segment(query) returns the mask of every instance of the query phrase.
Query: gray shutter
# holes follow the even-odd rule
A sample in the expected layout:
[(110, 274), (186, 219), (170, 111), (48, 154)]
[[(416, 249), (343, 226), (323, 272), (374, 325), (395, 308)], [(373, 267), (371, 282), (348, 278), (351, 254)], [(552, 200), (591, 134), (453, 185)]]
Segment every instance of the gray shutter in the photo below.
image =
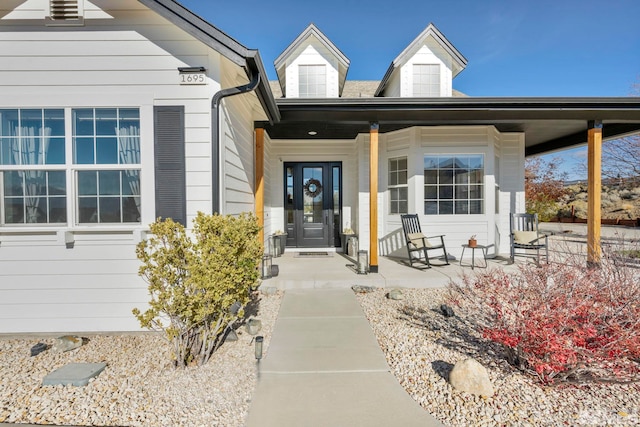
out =
[(156, 106), (154, 110), (154, 131), (155, 137), (154, 142), (155, 164), (155, 191), (156, 217), (169, 218), (186, 226), (186, 182), (185, 159), (185, 133), (184, 106)]

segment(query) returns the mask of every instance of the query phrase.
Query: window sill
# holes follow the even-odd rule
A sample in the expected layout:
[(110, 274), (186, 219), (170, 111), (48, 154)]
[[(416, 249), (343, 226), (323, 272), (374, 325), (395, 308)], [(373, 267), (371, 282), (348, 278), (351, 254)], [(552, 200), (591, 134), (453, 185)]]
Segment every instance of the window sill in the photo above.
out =
[(132, 240), (138, 242), (146, 239), (150, 228), (139, 225), (124, 226), (119, 224), (112, 226), (86, 226), (64, 227), (0, 227), (0, 245), (4, 242), (8, 241), (7, 237), (36, 236), (54, 236), (58, 243), (63, 244), (68, 248), (73, 248), (75, 241), (75, 236), (80, 235), (131, 235)]

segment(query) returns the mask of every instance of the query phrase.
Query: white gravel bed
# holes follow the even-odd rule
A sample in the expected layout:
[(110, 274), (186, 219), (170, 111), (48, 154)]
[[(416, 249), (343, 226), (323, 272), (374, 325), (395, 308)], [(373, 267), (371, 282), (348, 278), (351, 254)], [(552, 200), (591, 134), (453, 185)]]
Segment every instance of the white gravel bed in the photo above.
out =
[[(640, 384), (597, 384), (577, 386), (542, 386), (512, 367), (497, 354), (498, 349), (469, 331), (458, 318), (447, 319), (437, 312), (443, 300), (444, 289), (403, 289), (404, 300), (390, 300), (385, 297), (386, 290), (379, 289), (372, 293), (357, 295), (392, 371), (406, 391), (426, 410), (448, 426), (556, 426), (560, 425), (581, 426), (640, 426)], [(483, 398), (454, 390), (445, 379), (454, 363), (470, 357), (474, 358), (487, 368), (496, 392), (492, 398)]]
[[(129, 335), (82, 335), (90, 340), (78, 349), (65, 353), (57, 353), (50, 349), (34, 357), (30, 357), (30, 348), (38, 342), (53, 344), (55, 338), (0, 339), (0, 422), (45, 424), (143, 426), (243, 426), (256, 383), (256, 363), (252, 338), (243, 327), (238, 330), (239, 341), (224, 343), (205, 366), (199, 368), (173, 369), (169, 359), (170, 346), (162, 336), (154, 333)], [(107, 368), (85, 387), (40, 385), (44, 376), (70, 362), (107, 362)], [(265, 356), (283, 293), (269, 296), (260, 295), (259, 312), (255, 317), (262, 321)]]

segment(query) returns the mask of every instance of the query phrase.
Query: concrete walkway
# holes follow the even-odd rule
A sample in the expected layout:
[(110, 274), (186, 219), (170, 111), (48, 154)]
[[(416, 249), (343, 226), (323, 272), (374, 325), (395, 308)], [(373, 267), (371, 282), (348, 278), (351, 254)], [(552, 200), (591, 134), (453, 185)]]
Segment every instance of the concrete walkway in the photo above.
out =
[(419, 426), (426, 427), (443, 425), (419, 406), (404, 390), (390, 371), (383, 354), (353, 292), (349, 289), (291, 289), (286, 291), (267, 353), (259, 368), (259, 380), (250, 408), (247, 423), (247, 427), (328, 426)]

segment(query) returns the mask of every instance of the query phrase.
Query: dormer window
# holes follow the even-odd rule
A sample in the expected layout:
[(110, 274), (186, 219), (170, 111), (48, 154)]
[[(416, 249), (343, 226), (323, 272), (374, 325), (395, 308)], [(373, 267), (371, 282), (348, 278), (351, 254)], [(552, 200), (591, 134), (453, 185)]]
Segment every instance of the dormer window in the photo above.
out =
[(299, 65), (298, 69), (299, 71), (299, 97), (304, 98), (319, 98), (326, 97), (327, 93), (326, 88), (326, 65)]
[(440, 64), (413, 64), (413, 97), (438, 97), (441, 95), (440, 84)]
[(47, 18), (47, 25), (83, 25), (83, 0), (49, 0), (49, 14)]

